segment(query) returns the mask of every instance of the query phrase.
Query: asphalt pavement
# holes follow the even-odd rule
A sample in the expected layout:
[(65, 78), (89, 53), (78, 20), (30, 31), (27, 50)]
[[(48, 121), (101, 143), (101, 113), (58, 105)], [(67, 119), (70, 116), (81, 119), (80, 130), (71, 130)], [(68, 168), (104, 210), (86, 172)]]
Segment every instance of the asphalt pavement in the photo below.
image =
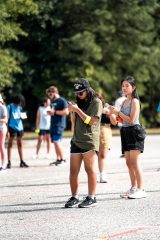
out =
[[(70, 196), (69, 175), (69, 160), (70, 138), (64, 138), (62, 141), (66, 159), (66, 163), (61, 166), (49, 166), (50, 162), (54, 161), (56, 158), (53, 145), (51, 151), (51, 159), (45, 159), (46, 147), (45, 143), (42, 144), (39, 160), (31, 158), (35, 152), (36, 140), (24, 140), (24, 159), (31, 167), (23, 169), (19, 167), (19, 162), (16, 145), (13, 149), (12, 167), (11, 169), (0, 172), (0, 240), (98, 240), (160, 240), (160, 140), (160, 135), (149, 135), (146, 139), (144, 152), (141, 156), (142, 165), (144, 173), (144, 177), (145, 189), (147, 193), (147, 198), (134, 200), (124, 199), (120, 199), (120, 194), (129, 188), (129, 178), (124, 159), (120, 157), (120, 136), (113, 137), (111, 150), (108, 155), (107, 161), (108, 169), (108, 183), (97, 183), (97, 207), (86, 209), (75, 208), (73, 209), (65, 209), (64, 204)], [(80, 175), (79, 195), (81, 199), (87, 195), (87, 178), (82, 164)]]

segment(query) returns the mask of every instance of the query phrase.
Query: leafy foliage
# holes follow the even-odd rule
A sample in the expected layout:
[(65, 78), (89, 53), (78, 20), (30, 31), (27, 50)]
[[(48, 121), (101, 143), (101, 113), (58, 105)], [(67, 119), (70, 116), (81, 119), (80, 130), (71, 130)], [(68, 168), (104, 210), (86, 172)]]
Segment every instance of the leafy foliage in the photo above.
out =
[(18, 41), (18, 36), (27, 36), (26, 32), (22, 30), (20, 23), (18, 21), (18, 16), (23, 14), (28, 15), (32, 13), (35, 13), (37, 10), (36, 4), (31, 1), (33, 0), (23, 0), (19, 1), (15, 0), (1, 0), (0, 5), (0, 90), (7, 86), (12, 86), (14, 79), (13, 74), (22, 72), (18, 59), (16, 57), (16, 53), (11, 45), (10, 48), (8, 42), (13, 40)]
[[(156, 126), (158, 122), (156, 116), (156, 109), (159, 98), (160, 86), (159, 80), (160, 76), (159, 66), (160, 58), (160, 4), (159, 0), (88, 0), (70, 0), (66, 1), (50, 0), (36, 0), (35, 2), (38, 6), (39, 12), (35, 15), (31, 15), (28, 19), (22, 15), (26, 14), (35, 13), (36, 9), (35, 5), (31, 0), (23, 1), (11, 1), (3, 2), (2, 14), (0, 18), (0, 24), (4, 25), (5, 20), (8, 24), (8, 34), (5, 28), (0, 36), (0, 43), (12, 40), (9, 46), (17, 50), (20, 54), (14, 53), (14, 59), (22, 63), (10, 72), (14, 73), (23, 69), (23, 74), (17, 74), (15, 82), (11, 89), (13, 92), (17, 89), (34, 100), (35, 106), (45, 93), (45, 89), (50, 85), (56, 85), (62, 94), (69, 99), (73, 97), (70, 91), (73, 80), (82, 76), (87, 77), (90, 81), (93, 88), (103, 95), (108, 102), (113, 103), (117, 96), (117, 92), (120, 88), (120, 80), (127, 75), (133, 75), (137, 81), (138, 90), (142, 103), (142, 120), (145, 125), (152, 126)], [(5, 80), (3, 86), (10, 84)], [(8, 4), (14, 6), (9, 8)], [(26, 38), (26, 31), (28, 35)]]

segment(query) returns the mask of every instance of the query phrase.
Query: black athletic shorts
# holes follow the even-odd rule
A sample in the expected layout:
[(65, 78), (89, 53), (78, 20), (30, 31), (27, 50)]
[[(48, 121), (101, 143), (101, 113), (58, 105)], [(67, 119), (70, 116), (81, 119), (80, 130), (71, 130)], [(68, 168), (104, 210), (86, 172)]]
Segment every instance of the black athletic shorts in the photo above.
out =
[(10, 137), (17, 137), (15, 136), (19, 137), (22, 137), (24, 133), (24, 131), (18, 131), (10, 127), (9, 126), (8, 131), (10, 135)]
[(122, 153), (123, 155), (125, 151), (135, 150), (139, 150), (141, 152), (145, 151), (144, 150), (144, 138), (143, 140), (139, 140), (138, 135), (137, 137), (136, 124), (135, 126), (123, 127), (120, 129), (121, 137), (121, 141)]
[(86, 153), (90, 151), (91, 151), (93, 150), (88, 150), (80, 148), (76, 145), (75, 146), (75, 142), (74, 144), (72, 140), (71, 142), (70, 153), (73, 154), (82, 154)]
[(43, 136), (47, 134), (50, 134), (50, 130), (40, 129), (39, 134), (39, 136)]

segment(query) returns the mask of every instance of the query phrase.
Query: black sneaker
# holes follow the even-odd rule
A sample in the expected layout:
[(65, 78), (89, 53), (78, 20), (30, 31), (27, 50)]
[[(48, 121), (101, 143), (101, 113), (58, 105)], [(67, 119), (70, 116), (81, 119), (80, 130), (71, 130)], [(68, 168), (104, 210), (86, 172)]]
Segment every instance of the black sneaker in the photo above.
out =
[(61, 164), (67, 161), (65, 160), (58, 160), (58, 159), (54, 162), (50, 163), (50, 167), (52, 165), (56, 165), (56, 166)]
[(20, 162), (20, 167), (23, 168), (28, 168), (29, 166), (23, 161)]
[(69, 199), (65, 204), (65, 208), (72, 208), (78, 205), (79, 201), (79, 199), (72, 196), (70, 199), (69, 197)]
[(9, 169), (11, 168), (11, 162), (8, 162), (6, 168)]
[(59, 165), (60, 165), (66, 162), (66, 160), (60, 159), (62, 160), (57, 160), (55, 164), (56, 166)]
[(84, 199), (84, 201), (79, 204), (78, 207), (81, 208), (88, 208), (93, 207), (97, 205), (96, 197), (93, 198), (95, 199), (93, 199), (88, 196)]

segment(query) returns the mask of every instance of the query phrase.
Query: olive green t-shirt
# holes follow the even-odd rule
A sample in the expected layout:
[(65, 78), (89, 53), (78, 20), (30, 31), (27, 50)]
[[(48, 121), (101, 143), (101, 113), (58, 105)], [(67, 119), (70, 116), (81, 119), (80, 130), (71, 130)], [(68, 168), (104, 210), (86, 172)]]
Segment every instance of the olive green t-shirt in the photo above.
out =
[(90, 104), (87, 110), (85, 111), (84, 112), (91, 117), (95, 116), (98, 117), (98, 122), (94, 125), (90, 126), (89, 124), (85, 124), (78, 114), (75, 114), (75, 119), (74, 134), (72, 139), (73, 143), (79, 147), (79, 148), (89, 150), (94, 150), (98, 151), (99, 149), (99, 137), (100, 127), (100, 123), (103, 107), (102, 102), (99, 98), (95, 97)]

